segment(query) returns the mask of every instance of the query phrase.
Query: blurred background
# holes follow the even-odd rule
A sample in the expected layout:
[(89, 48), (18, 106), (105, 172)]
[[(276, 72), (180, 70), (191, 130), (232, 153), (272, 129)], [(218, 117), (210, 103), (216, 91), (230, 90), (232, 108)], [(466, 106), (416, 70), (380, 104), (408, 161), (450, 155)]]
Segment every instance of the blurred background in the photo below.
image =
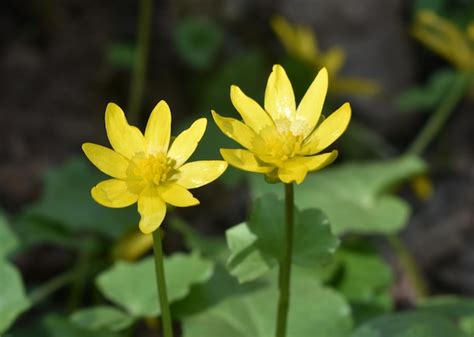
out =
[[(280, 0), (198, 0), (153, 1), (147, 11), (151, 18), (148, 60), (143, 79), (143, 91), (137, 107), (133, 108), (133, 80), (137, 54), (137, 30), (140, 17), (138, 1), (46, 0), (3, 0), (0, 6), (0, 206), (27, 248), (14, 258), (28, 286), (40, 284), (75, 263), (78, 252), (65, 242), (84, 237), (104, 237), (111, 245), (122, 237), (124, 229), (135, 226), (136, 210), (112, 216), (89, 200), (89, 188), (101, 178), (84, 158), (80, 146), (86, 141), (108, 146), (104, 126), (104, 113), (107, 102), (117, 102), (129, 115), (130, 109), (137, 111), (130, 119), (142, 128), (155, 104), (162, 99), (168, 101), (173, 114), (173, 131), (175, 135), (197, 117), (208, 117), (209, 128), (195, 158), (218, 158), (218, 149), (233, 144), (213, 126), (209, 110), (214, 109), (224, 116), (236, 116), (229, 97), (229, 85), (236, 84), (262, 104), (265, 84), (273, 63), (284, 64), (294, 85), (298, 102), (319, 68), (328, 62), (334, 65), (329, 81), (343, 80), (328, 93), (327, 114), (346, 101), (351, 102), (354, 118), (349, 131), (339, 143), (341, 158), (337, 161), (388, 159), (404, 153), (448, 92), (453, 74), (464, 71), (414, 37), (413, 30), (416, 14), (423, 9), (432, 10), (464, 31), (474, 16), (474, 2), (469, 0), (436, 0), (430, 1), (380, 0)], [(430, 170), (419, 180), (396, 188), (409, 202), (414, 209), (402, 236), (420, 267), (432, 292), (474, 295), (474, 108), (472, 97), (467, 94), (458, 100), (447, 122), (420, 155), (427, 161)], [(242, 221), (249, 212), (249, 186), (240, 173), (231, 169), (221, 181), (196, 192), (202, 207), (175, 211), (201, 234), (222, 236), (227, 228)], [(287, 46), (298, 36), (285, 37), (278, 34), (277, 16), (313, 32), (320, 58), (308, 67), (308, 60)], [(411, 289), (399, 274), (392, 291), (399, 303), (410, 303)], [(169, 232), (165, 250), (171, 252), (184, 248), (181, 237)], [(373, 240), (397, 272), (397, 264), (383, 240), (375, 235)], [(114, 224), (119, 216), (123, 222), (119, 225)]]

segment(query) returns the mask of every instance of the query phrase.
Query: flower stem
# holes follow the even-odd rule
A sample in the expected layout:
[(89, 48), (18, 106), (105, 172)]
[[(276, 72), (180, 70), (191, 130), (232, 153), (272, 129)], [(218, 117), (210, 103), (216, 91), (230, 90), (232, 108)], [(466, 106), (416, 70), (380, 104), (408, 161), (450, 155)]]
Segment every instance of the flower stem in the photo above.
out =
[(276, 337), (284, 337), (286, 334), (288, 313), (289, 309), (290, 291), (291, 265), (293, 240), (294, 214), (294, 196), (293, 183), (285, 184), (285, 235), (283, 245), (283, 254), (280, 262), (279, 275), (279, 292), (278, 309), (276, 327)]
[(160, 303), (161, 313), (163, 329), (163, 337), (173, 337), (172, 322), (168, 300), (167, 296), (167, 292), (163, 262), (163, 256), (162, 243), (161, 232), (159, 228), (153, 233), (154, 249), (154, 255), (156, 274), (159, 301)]
[(440, 131), (459, 102), (464, 95), (470, 79), (470, 73), (466, 72), (459, 72), (455, 78), (448, 92), (439, 106), (437, 110), (433, 113), (415, 139), (407, 149), (406, 154), (411, 155), (417, 155), (421, 154)]
[[(456, 76), (448, 92), (439, 106), (428, 120), (415, 139), (404, 153), (408, 155), (420, 155), (437, 135), (440, 131), (457, 105), (464, 95), (470, 81), (471, 74), (467, 72), (459, 72)], [(418, 299), (422, 299), (427, 296), (428, 291), (428, 287), (425, 281), (422, 273), (408, 247), (398, 234), (394, 234), (387, 237), (390, 245), (396, 254), (402, 268), (412, 283)]]
[(139, 113), (143, 97), (144, 85), (146, 78), (146, 74), (149, 52), (151, 29), (153, 9), (153, 0), (140, 0), (139, 6), (138, 25), (138, 32), (135, 62), (133, 70), (132, 79), (130, 88), (129, 105), (128, 109), (129, 113), (129, 119), (132, 124), (136, 124), (139, 119)]
[(409, 249), (401, 237), (397, 234), (387, 235), (387, 237), (390, 245), (396, 254), (401, 267), (406, 274), (408, 278), (413, 285), (416, 295), (417, 299), (424, 299), (428, 294), (428, 287), (421, 271)]

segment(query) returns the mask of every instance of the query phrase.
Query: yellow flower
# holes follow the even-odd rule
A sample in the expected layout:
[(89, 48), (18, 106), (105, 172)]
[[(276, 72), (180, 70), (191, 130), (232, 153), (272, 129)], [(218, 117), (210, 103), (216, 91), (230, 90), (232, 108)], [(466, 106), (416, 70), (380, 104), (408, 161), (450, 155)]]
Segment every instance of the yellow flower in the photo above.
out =
[(444, 19), (433, 12), (428, 10), (423, 10), (418, 13), (412, 29), (412, 35), (428, 47), (446, 59), (460, 70), (474, 70), (474, 22), (470, 23), (465, 32), (461, 30), (454, 24), (448, 20)]
[(91, 193), (94, 200), (103, 206), (115, 208), (119, 208), (138, 203), (138, 210), (141, 216), (139, 227), (143, 233), (148, 234), (154, 231), (161, 225), (166, 213), (166, 204), (181, 207), (197, 205), (199, 201), (188, 191), (209, 183), (218, 178), (227, 168), (227, 164), (223, 161), (198, 161), (184, 164), (195, 150), (206, 129), (207, 121), (204, 117), (199, 119), (192, 124), (190, 128), (184, 131), (170, 144), (171, 134), (171, 113), (166, 101), (160, 101), (153, 110), (149, 118), (144, 136), (138, 128), (129, 125), (122, 110), (116, 105), (112, 103), (108, 104), (105, 115), (105, 124), (108, 138), (113, 149), (90, 143), (83, 144), (82, 148), (89, 160), (100, 170), (113, 178), (101, 182), (91, 189)]
[(301, 183), (308, 172), (319, 170), (333, 162), (337, 156), (337, 151), (317, 155), (335, 141), (346, 129), (349, 123), (351, 115), (350, 105), (346, 103), (328, 117), (322, 121), (321, 114), (328, 86), (328, 77), (327, 70), (323, 68), (318, 74), (297, 107), (296, 107), (293, 89), (285, 71), (280, 65), (275, 65), (268, 79), (264, 102), (264, 109), (256, 102), (247, 96), (236, 86), (231, 87), (230, 96), (234, 106), (242, 117), (243, 122), (230, 118), (223, 117), (212, 110), (213, 117), (216, 123), (223, 133), (240, 144), (247, 149), (221, 149), (221, 154), (229, 164), (243, 170), (265, 174), (269, 180), (276, 181)]
[(339, 74), (345, 62), (346, 56), (345, 52), (339, 47), (333, 47), (324, 53), (319, 49), (316, 36), (310, 28), (303, 25), (291, 24), (281, 16), (274, 16), (271, 21), (271, 26), (286, 50), (290, 55), (316, 69), (326, 68), (331, 79), (331, 84), (330, 91), (347, 93), (352, 94), (373, 95), (378, 93), (380, 89), (377, 83), (373, 81), (365, 79), (352, 77), (350, 78), (340, 76)]

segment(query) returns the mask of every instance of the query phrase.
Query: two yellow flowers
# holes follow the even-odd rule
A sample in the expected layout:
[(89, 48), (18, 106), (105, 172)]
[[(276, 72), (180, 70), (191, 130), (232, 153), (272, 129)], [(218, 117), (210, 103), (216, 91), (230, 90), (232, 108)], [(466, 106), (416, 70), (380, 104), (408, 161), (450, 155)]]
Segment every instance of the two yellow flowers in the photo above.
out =
[(105, 120), (107, 135), (113, 150), (99, 145), (87, 143), (82, 146), (85, 154), (94, 165), (112, 178), (104, 181), (92, 188), (91, 194), (95, 201), (107, 207), (125, 207), (137, 203), (141, 217), (139, 228), (144, 233), (151, 233), (161, 225), (166, 213), (166, 203), (180, 208), (200, 204), (189, 190), (208, 184), (218, 178), (227, 169), (227, 163), (243, 170), (264, 173), (269, 180), (287, 183), (301, 183), (308, 172), (319, 170), (334, 161), (337, 156), (337, 151), (319, 154), (336, 140), (347, 128), (352, 113), (348, 102), (324, 120), (321, 114), (328, 86), (328, 76), (325, 68), (320, 71), (297, 107), (293, 89), (284, 69), (276, 64), (266, 85), (264, 108), (247, 96), (236, 86), (231, 86), (231, 100), (244, 121), (223, 117), (212, 111), (215, 121), (224, 134), (241, 144), (245, 149), (220, 149), (224, 160), (186, 162), (195, 150), (205, 131), (207, 122), (205, 118), (200, 118), (171, 142), (171, 112), (165, 101), (159, 102), (150, 115), (144, 135), (136, 127), (129, 125), (122, 110), (116, 104), (109, 104), (106, 111)]

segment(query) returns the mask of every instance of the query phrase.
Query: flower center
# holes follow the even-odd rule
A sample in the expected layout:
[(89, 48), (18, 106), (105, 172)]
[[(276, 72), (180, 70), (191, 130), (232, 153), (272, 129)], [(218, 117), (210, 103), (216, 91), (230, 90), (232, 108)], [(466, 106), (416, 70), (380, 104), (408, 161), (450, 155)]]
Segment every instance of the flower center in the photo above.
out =
[(254, 147), (259, 158), (265, 162), (278, 164), (283, 162), (296, 155), (301, 148), (302, 143), (304, 139), (302, 132), (304, 124), (299, 121), (295, 121), (293, 122), (285, 118), (275, 120), (275, 127), (271, 126), (266, 127), (261, 130), (255, 140)]
[(139, 179), (149, 184), (157, 186), (166, 181), (170, 180), (176, 172), (175, 165), (175, 161), (169, 158), (164, 153), (159, 153), (151, 155), (147, 155), (143, 153), (139, 153), (131, 161), (128, 169), (128, 173), (131, 178)]

